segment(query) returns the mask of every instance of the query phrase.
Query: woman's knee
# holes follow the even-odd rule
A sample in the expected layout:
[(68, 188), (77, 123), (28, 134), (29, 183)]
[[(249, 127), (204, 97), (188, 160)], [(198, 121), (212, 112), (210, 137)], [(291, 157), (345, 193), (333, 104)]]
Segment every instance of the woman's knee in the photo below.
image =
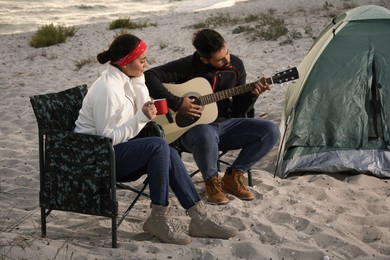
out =
[(181, 162), (181, 158), (178, 152), (175, 148), (171, 147), (168, 148), (170, 148), (170, 152), (171, 160), (180, 160)]
[(166, 141), (163, 138), (159, 137), (146, 137), (149, 139), (148, 141), (150, 148), (156, 152), (160, 153), (169, 154), (169, 148), (170, 148)]

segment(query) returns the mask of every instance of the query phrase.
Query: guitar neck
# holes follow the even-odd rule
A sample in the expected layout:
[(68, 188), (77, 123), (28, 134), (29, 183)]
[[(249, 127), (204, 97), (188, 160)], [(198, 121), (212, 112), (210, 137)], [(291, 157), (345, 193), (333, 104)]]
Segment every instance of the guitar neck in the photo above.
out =
[[(212, 103), (238, 95), (254, 90), (256, 82), (252, 82), (247, 84), (231, 88), (213, 93), (199, 97), (200, 101), (202, 105), (206, 105)], [(267, 84), (272, 84), (272, 80), (273, 79), (269, 78), (264, 79), (266, 80)]]

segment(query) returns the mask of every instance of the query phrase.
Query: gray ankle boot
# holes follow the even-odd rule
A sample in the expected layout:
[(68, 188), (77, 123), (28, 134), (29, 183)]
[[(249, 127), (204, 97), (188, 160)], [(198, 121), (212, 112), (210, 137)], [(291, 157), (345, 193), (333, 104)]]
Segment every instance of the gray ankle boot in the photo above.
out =
[(149, 217), (146, 221), (143, 226), (143, 230), (153, 235), (159, 239), (163, 242), (168, 243), (182, 245), (189, 244), (191, 241), (191, 237), (179, 230), (174, 231), (168, 222), (168, 206), (163, 206), (151, 204), (151, 209), (152, 207), (151, 213)]
[(189, 235), (193, 237), (203, 237), (216, 238), (227, 239), (236, 235), (238, 231), (235, 228), (227, 226), (223, 226), (216, 223), (211, 219), (207, 211), (206, 206), (201, 200), (187, 211), (191, 218), (189, 229)]

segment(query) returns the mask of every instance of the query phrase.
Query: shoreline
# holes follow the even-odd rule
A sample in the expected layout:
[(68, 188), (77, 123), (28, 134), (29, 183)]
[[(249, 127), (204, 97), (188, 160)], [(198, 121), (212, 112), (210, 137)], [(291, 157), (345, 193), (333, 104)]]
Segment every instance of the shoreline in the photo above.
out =
[[(46, 21), (36, 18), (26, 18), (15, 16), (9, 19), (10, 23), (5, 23), (8, 17), (5, 14), (4, 22), (0, 24), (0, 35), (7, 35), (21, 33), (35, 32), (40, 26), (50, 24), (68, 26), (66, 27), (77, 26), (83, 26), (92, 25), (98, 23), (107, 23), (120, 18), (128, 18), (132, 20), (148, 19), (150, 17), (166, 16), (175, 13), (179, 14), (184, 13), (191, 13), (208, 10), (217, 10), (234, 6), (236, 4), (247, 0), (215, 0), (211, 2), (204, 0), (199, 2), (195, 6), (194, 2), (170, 1), (164, 4), (157, 6), (149, 6), (149, 10), (144, 10), (142, 0), (137, 4), (133, 2), (135, 5), (132, 10), (122, 9), (124, 10), (117, 10), (118, 3), (110, 3), (110, 6), (96, 4), (92, 5), (92, 3), (69, 6), (65, 5), (60, 9), (53, 3), (46, 12)], [(34, 10), (30, 10), (32, 16), (37, 15), (37, 9), (40, 8), (36, 6)], [(27, 16), (30, 11), (23, 10), (21, 15)], [(68, 18), (60, 18), (65, 13)], [(18, 9), (18, 3), (13, 7)], [(4, 7), (5, 13), (8, 9)], [(75, 13), (68, 14), (73, 11)]]

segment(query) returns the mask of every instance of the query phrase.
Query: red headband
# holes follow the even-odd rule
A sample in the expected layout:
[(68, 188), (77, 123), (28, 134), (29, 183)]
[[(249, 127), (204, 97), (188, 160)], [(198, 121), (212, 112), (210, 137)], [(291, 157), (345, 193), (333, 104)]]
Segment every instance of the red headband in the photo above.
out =
[(140, 56), (147, 48), (147, 46), (145, 42), (141, 40), (140, 41), (138, 45), (135, 49), (125, 56), (119, 60), (111, 63), (118, 65), (119, 66), (124, 66), (131, 62)]

